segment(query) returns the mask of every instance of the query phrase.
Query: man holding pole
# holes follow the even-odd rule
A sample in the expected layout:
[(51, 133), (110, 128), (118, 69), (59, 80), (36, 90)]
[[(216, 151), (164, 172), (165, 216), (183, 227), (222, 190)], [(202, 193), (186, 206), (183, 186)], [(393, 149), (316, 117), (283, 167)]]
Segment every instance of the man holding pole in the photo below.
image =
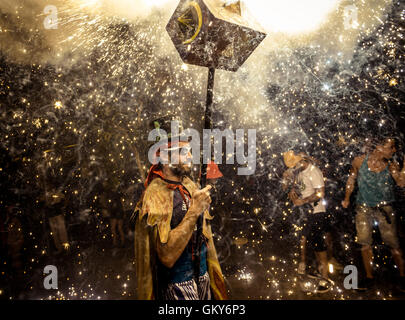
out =
[[(207, 186), (201, 190), (189, 177), (191, 170), (190, 155), (178, 150), (187, 148), (188, 142), (182, 142), (169, 140), (167, 144), (162, 146), (156, 154), (162, 162), (152, 166), (145, 183), (146, 189), (144, 193), (141, 209), (136, 222), (135, 233), (135, 244), (138, 285), (138, 298), (144, 300), (154, 299), (165, 300), (209, 300), (213, 298), (220, 300), (227, 298), (223, 275), (218, 260), (211, 230), (208, 220), (212, 219), (208, 211), (211, 200), (210, 195), (211, 186)], [(197, 219), (203, 215), (202, 239), (197, 239)], [(199, 271), (197, 276), (195, 270)]]
[[(210, 287), (215, 299), (226, 299), (226, 291), (213, 240), (211, 229), (207, 221), (212, 219), (207, 210), (211, 201), (209, 194), (210, 186), (205, 187), (207, 180), (207, 164), (203, 162), (201, 168), (201, 190), (187, 176), (191, 169), (179, 154), (169, 152), (169, 164), (156, 164), (150, 169), (142, 204), (135, 231), (136, 239), (138, 290), (140, 299), (162, 298), (167, 299), (210, 299)], [(184, 62), (209, 68), (206, 105), (204, 116), (204, 129), (212, 128), (212, 111), (215, 68), (236, 72), (266, 36), (255, 22), (249, 19), (240, 1), (230, 4), (219, 1), (198, 0), (194, 1), (181, 0), (167, 25), (166, 29), (176, 49)], [(181, 147), (181, 143), (173, 144), (169, 141), (167, 150), (173, 151)], [(230, 37), (225, 35), (239, 35)]]

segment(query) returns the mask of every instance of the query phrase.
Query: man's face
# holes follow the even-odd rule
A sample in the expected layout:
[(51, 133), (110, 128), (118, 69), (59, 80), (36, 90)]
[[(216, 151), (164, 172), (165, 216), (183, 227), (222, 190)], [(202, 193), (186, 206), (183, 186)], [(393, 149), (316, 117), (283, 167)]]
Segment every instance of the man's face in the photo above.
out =
[(183, 148), (178, 152), (173, 152), (170, 157), (171, 159), (170, 164), (168, 165), (173, 174), (179, 177), (189, 176), (191, 172), (192, 164), (191, 162), (192, 158), (191, 154), (187, 148)]
[(391, 159), (395, 152), (396, 152), (395, 143), (393, 139), (388, 139), (383, 143), (381, 144), (376, 147), (377, 151), (386, 159)]

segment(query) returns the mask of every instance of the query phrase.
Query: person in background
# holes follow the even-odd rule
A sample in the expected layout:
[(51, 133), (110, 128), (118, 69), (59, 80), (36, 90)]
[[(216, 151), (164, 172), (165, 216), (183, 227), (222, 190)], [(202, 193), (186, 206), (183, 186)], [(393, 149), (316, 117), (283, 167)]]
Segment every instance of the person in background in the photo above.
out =
[(289, 168), (288, 172), (283, 174), (283, 188), (286, 188), (288, 181), (293, 181), (292, 187), (288, 194), (289, 198), (295, 206), (302, 206), (310, 204), (308, 210), (307, 221), (303, 231), (303, 236), (301, 239), (301, 268), (305, 270), (306, 260), (306, 243), (308, 242), (310, 248), (315, 251), (315, 255), (318, 263), (318, 267), (321, 277), (317, 289), (317, 293), (327, 293), (331, 288), (331, 283), (328, 277), (328, 268), (327, 249), (325, 241), (325, 235), (327, 230), (328, 220), (325, 206), (323, 200), (325, 193), (325, 188), (324, 179), (321, 170), (317, 167), (308, 159), (302, 156), (296, 155), (293, 151), (289, 151), (283, 154), (285, 165)]
[(126, 225), (127, 227), (126, 236), (132, 238), (134, 230), (134, 217), (136, 209), (137, 189), (137, 185), (134, 183), (122, 185), (122, 206), (124, 214), (124, 229)]
[(124, 248), (125, 244), (125, 235), (123, 226), (124, 220), (123, 221), (124, 216), (123, 199), (122, 194), (117, 191), (112, 195), (111, 210), (111, 228), (113, 243), (114, 246), (117, 247), (119, 242), (120, 247)]
[(54, 189), (51, 191), (46, 193), (46, 206), (45, 210), (48, 217), (50, 228), (56, 250), (56, 254), (60, 254), (64, 252), (69, 249), (70, 245), (69, 246), (68, 236), (66, 228), (64, 212), (65, 208), (64, 206), (65, 200), (64, 194), (56, 189)]
[(352, 165), (346, 185), (345, 197), (342, 203), (343, 208), (348, 208), (350, 204), (350, 198), (357, 182), (358, 190), (356, 197), (356, 215), (355, 220), (357, 235), (357, 241), (362, 247), (361, 251), (366, 277), (361, 279), (358, 289), (368, 289), (374, 286), (373, 267), (372, 237), (373, 223), (377, 223), (382, 239), (385, 244), (389, 246), (395, 263), (399, 270), (399, 281), (398, 286), (400, 291), (405, 292), (405, 272), (403, 254), (399, 244), (396, 226), (396, 217), (391, 204), (395, 201), (394, 190), (395, 183), (400, 187), (405, 187), (405, 160), (401, 170), (399, 163), (392, 160), (393, 156), (396, 151), (395, 140), (391, 138), (380, 138), (375, 140), (373, 145), (368, 149), (368, 153), (357, 157), (353, 160)]
[(14, 271), (18, 272), (22, 272), (22, 247), (24, 243), (24, 235), (22, 225), (18, 215), (19, 213), (19, 209), (13, 206), (9, 206), (7, 209), (7, 217), (6, 221), (7, 229), (7, 240), (8, 254), (11, 260), (11, 264)]
[[(342, 266), (337, 260), (334, 256), (332, 235), (331, 224), (329, 220), (325, 227), (325, 239), (327, 250), (328, 264), (330, 272), (336, 271), (343, 270)], [(284, 173), (282, 182), (283, 190), (285, 191), (289, 188), (294, 188), (294, 184), (298, 173), (300, 171), (293, 167), (294, 168), (288, 168)], [(304, 228), (303, 233), (300, 244), (301, 254), (301, 261), (298, 267), (298, 274), (305, 274), (306, 268), (306, 251), (307, 239), (306, 235), (307, 231), (307, 228)], [(314, 165), (319, 168), (319, 161), (316, 159), (302, 152), (297, 154), (298, 156), (308, 161)], [(318, 276), (319, 274), (315, 271), (313, 275)], [(329, 214), (327, 217), (329, 218)], [(299, 191), (296, 192), (299, 193)]]

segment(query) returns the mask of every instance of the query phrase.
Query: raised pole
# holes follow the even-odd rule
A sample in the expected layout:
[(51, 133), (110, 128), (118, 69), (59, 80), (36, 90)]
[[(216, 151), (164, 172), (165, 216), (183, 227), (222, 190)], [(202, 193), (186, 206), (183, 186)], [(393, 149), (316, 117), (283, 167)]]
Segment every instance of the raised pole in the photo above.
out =
[[(204, 129), (212, 129), (212, 112), (213, 98), (213, 94), (215, 75), (215, 68), (209, 68), (207, 88), (207, 92), (206, 105), (204, 119)], [(199, 216), (197, 223), (197, 247), (194, 264), (194, 276), (198, 285), (200, 270), (200, 253), (202, 241), (202, 237), (203, 219), (204, 213)], [(207, 183), (207, 164), (204, 164), (204, 161), (202, 161), (201, 168), (201, 176), (200, 178), (201, 188), (205, 187)]]
[[(209, 68), (208, 80), (207, 87), (207, 91), (206, 106), (204, 120), (204, 129), (212, 129), (212, 112), (213, 98), (213, 94), (215, 75), (215, 68)], [(201, 172), (201, 188), (205, 188), (207, 181), (207, 164), (202, 163)]]

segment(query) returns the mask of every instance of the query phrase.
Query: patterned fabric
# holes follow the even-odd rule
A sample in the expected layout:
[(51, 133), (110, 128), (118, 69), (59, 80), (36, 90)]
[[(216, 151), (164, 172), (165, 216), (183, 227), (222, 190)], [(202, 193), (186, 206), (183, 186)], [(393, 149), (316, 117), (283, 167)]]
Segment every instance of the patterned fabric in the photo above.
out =
[[(157, 280), (156, 259), (157, 259), (156, 246), (158, 240), (162, 243), (167, 243), (170, 230), (171, 230), (170, 224), (172, 217), (174, 191), (167, 187), (167, 182), (157, 176), (148, 186), (144, 193), (138, 216), (136, 220), (135, 231), (135, 252), (138, 300), (149, 300), (158, 298), (159, 284)], [(207, 240), (207, 263), (211, 289), (213, 295), (216, 300), (222, 300), (227, 299), (227, 291), (225, 285), (224, 279), (218, 259), (213, 239), (211, 228), (207, 221), (214, 219), (207, 211), (204, 212), (203, 227), (203, 234)], [(182, 183), (192, 196), (195, 191), (198, 190), (198, 186), (188, 178), (185, 178)]]
[(167, 300), (211, 300), (210, 281), (209, 274), (205, 273), (202, 277), (200, 275), (198, 287), (195, 280), (191, 280), (179, 283), (169, 284), (168, 288), (164, 294), (164, 299)]

